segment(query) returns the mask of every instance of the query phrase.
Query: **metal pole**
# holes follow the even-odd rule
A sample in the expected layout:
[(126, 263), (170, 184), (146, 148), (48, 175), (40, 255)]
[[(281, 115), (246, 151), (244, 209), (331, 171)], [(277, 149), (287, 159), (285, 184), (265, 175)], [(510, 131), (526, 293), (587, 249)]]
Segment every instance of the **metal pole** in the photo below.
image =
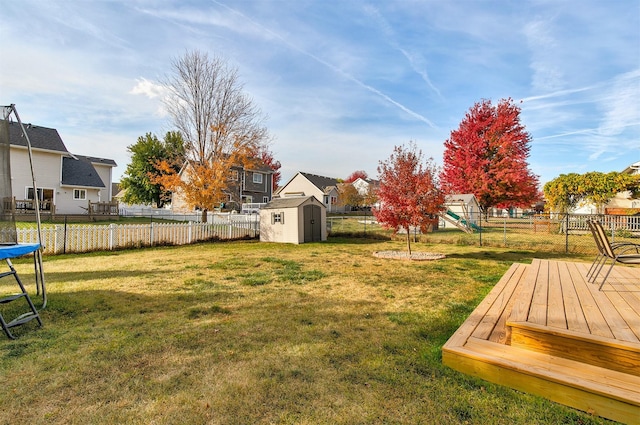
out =
[(42, 265), (42, 257), (41, 253), (42, 249), (42, 238), (40, 214), (40, 204), (33, 164), (32, 146), (28, 135), (21, 121), (18, 113), (15, 104), (11, 104), (10, 109), (14, 114), (24, 136), (27, 144), (28, 153), (34, 194), (34, 202), (36, 214), (36, 218), (38, 239), (40, 254), (36, 254), (39, 267), (36, 271), (36, 275), (39, 275), (43, 298), (43, 304), (41, 308), (45, 308), (47, 303), (46, 294), (46, 290), (43, 270)]

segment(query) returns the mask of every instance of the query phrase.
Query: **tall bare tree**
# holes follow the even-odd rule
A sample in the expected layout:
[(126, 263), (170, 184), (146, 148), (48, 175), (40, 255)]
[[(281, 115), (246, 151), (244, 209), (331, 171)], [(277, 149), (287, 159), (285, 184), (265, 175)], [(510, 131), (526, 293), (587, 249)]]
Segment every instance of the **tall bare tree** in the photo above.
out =
[[(186, 198), (191, 207), (196, 207), (203, 211), (203, 219), (206, 220), (206, 212), (224, 200), (226, 186), (230, 179), (231, 165), (251, 166), (255, 159), (252, 154), (261, 150), (269, 141), (268, 131), (263, 125), (264, 117), (259, 109), (245, 92), (239, 80), (237, 69), (230, 66), (223, 58), (198, 51), (189, 51), (172, 62), (172, 71), (163, 83), (168, 93), (164, 102), (173, 124), (184, 136), (186, 158), (191, 165), (190, 172), (211, 177), (206, 179), (200, 178), (167, 178), (161, 182), (171, 190), (186, 194)], [(198, 197), (197, 193), (208, 193), (207, 197)]]

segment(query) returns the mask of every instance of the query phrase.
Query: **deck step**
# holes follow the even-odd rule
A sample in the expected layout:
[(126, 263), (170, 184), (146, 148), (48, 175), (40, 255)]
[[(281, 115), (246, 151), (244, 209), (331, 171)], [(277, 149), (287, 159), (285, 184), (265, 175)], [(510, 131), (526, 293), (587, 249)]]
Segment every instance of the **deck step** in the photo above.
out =
[(456, 370), (502, 385), (530, 393), (536, 394), (557, 402), (610, 419), (633, 424), (640, 416), (640, 377), (559, 357), (470, 337), (464, 347), (448, 347), (443, 350), (443, 362)]
[(640, 343), (622, 341), (590, 335), (565, 329), (554, 328), (525, 322), (508, 322), (511, 332), (511, 346), (528, 350), (556, 356), (633, 375), (640, 376)]

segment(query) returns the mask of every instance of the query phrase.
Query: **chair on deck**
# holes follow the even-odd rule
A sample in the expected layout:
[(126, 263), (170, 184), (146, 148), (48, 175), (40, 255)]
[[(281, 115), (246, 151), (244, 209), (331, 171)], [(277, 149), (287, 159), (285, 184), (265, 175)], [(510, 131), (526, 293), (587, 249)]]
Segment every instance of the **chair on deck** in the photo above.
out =
[(625, 242), (615, 243), (611, 243), (602, 224), (596, 220), (588, 220), (589, 226), (594, 238), (598, 251), (597, 256), (587, 274), (588, 282), (595, 283), (599, 275), (606, 263), (610, 260), (611, 264), (601, 281), (598, 289), (601, 290), (616, 263), (629, 264), (640, 264), (640, 244), (629, 243)]
[[(588, 219), (587, 222), (589, 228), (595, 241), (598, 252), (593, 262), (588, 271), (586, 276), (591, 280), (592, 275), (597, 269), (602, 267), (602, 263), (607, 258), (605, 249), (597, 230), (594, 219)], [(635, 244), (628, 242), (613, 242), (610, 244), (614, 252), (621, 247), (631, 246), (635, 246)]]

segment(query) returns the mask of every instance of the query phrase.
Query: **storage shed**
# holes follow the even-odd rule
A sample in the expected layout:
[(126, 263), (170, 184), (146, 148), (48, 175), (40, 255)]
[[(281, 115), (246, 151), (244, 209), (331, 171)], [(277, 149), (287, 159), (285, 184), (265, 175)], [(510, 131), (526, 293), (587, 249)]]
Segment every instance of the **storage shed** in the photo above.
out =
[(271, 242), (292, 243), (296, 244), (308, 242), (323, 241), (327, 240), (326, 215), (326, 206), (313, 196), (294, 196), (290, 197), (275, 198), (260, 210), (260, 241), (265, 242)]

